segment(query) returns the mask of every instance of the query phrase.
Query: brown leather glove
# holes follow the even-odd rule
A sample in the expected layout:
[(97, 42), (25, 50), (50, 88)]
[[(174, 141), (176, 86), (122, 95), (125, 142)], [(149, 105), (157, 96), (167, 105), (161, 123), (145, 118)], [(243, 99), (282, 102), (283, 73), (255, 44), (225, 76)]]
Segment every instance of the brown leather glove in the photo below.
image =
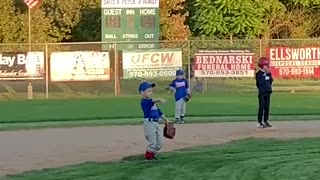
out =
[(173, 139), (175, 137), (176, 133), (176, 128), (174, 127), (174, 123), (172, 122), (167, 122), (165, 125), (163, 132), (164, 136), (165, 137), (169, 139)]

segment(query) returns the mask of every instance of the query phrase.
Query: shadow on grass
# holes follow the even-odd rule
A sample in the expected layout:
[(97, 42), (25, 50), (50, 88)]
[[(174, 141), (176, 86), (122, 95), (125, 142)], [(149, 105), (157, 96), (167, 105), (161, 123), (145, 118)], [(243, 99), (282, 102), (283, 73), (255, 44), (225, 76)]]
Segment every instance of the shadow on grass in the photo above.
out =
[[(206, 145), (191, 147), (177, 149), (172, 151), (164, 152), (159, 151), (160, 157), (159, 159), (167, 159), (171, 157), (175, 154), (183, 154), (188, 153), (199, 152), (200, 150), (207, 149), (227, 148), (232, 146), (241, 144), (251, 142), (251, 143), (258, 142), (262, 144), (264, 144), (264, 142), (268, 142), (271, 140), (275, 142), (281, 141), (282, 140), (272, 139), (264, 139), (251, 138), (247, 138), (239, 140), (234, 140), (226, 143), (213, 145)], [(140, 155), (135, 155), (127, 156), (121, 159), (121, 161), (139, 161), (144, 160), (144, 154), (138, 154)]]
[(120, 160), (122, 161), (139, 161), (144, 160), (144, 155), (142, 154), (138, 155), (134, 155), (125, 157)]
[[(236, 147), (240, 146), (243, 147), (249, 151), (250, 151), (250, 147), (256, 146), (263, 147), (267, 145), (268, 144), (272, 144), (276, 146), (278, 145), (282, 145), (284, 143), (295, 143), (296, 141), (300, 142), (305, 140), (306, 141), (310, 141), (319, 140), (319, 138), (292, 138), (288, 139), (266, 138), (257, 138), (249, 137), (251, 138), (246, 138), (238, 140), (234, 140), (226, 143), (213, 145), (207, 145), (191, 147), (177, 149), (172, 151), (166, 152), (160, 152), (160, 158), (158, 159), (167, 159), (174, 158), (174, 156), (193, 153), (206, 153), (210, 152), (210, 150), (220, 151), (225, 151), (229, 149), (234, 149), (241, 150)], [(141, 154), (137, 155), (127, 156), (121, 159), (120, 161), (140, 161), (144, 160), (144, 154)], [(264, 147), (267, 148), (271, 148), (272, 150), (272, 147)]]

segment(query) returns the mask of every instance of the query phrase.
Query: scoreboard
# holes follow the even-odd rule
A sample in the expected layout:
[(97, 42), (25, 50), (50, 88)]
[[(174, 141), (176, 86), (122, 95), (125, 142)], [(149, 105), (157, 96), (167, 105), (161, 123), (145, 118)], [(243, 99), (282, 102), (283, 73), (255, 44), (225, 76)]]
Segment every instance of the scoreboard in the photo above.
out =
[[(158, 48), (159, 44), (156, 42), (159, 41), (159, 0), (102, 0), (102, 6), (101, 10), (102, 20), (102, 42), (117, 42), (117, 50), (132, 50), (153, 49)], [(104, 44), (102, 49), (107, 50), (113, 48), (113, 44)]]

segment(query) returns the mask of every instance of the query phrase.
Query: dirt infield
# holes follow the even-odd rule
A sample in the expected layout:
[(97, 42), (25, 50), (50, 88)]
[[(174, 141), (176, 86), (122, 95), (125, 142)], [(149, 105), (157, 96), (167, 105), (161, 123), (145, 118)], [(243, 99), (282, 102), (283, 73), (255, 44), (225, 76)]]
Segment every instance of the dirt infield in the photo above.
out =
[[(0, 177), (9, 174), (14, 174), (31, 170), (39, 170), (45, 168), (52, 168), (67, 165), (77, 164), (85, 162), (118, 160), (126, 156), (144, 153), (145, 145), (142, 126), (107, 126), (105, 127), (90, 127), (70, 128), (48, 129), (18, 131), (4, 132), (0, 132)], [(177, 136), (175, 140), (166, 140), (163, 151), (168, 151), (181, 148), (212, 144), (220, 144), (235, 140), (251, 137), (264, 138), (283, 138), (320, 137), (320, 121), (294, 122), (278, 122), (273, 124), (278, 128), (273, 129), (263, 130), (254, 129), (255, 123), (223, 123), (201, 124), (186, 124), (177, 126)]]

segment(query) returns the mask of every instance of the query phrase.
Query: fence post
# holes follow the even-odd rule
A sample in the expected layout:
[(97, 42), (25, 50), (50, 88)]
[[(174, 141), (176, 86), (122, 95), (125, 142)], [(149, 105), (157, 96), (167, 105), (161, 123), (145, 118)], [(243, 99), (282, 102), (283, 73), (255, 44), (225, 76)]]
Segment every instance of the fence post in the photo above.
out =
[(188, 75), (189, 89), (190, 93), (192, 89), (191, 76), (191, 59), (190, 61), (191, 57), (191, 47), (190, 40), (187, 40), (188, 55)]
[(119, 94), (120, 88), (120, 84), (119, 69), (118, 69), (119, 67), (118, 63), (119, 63), (118, 59), (117, 44), (115, 41), (114, 46), (114, 54), (115, 52), (114, 57), (114, 96), (118, 96)]
[(49, 54), (48, 49), (48, 45), (46, 42), (45, 49), (45, 66), (46, 78), (45, 76), (46, 81), (45, 83), (46, 85), (45, 89), (46, 87), (46, 99), (49, 99)]

